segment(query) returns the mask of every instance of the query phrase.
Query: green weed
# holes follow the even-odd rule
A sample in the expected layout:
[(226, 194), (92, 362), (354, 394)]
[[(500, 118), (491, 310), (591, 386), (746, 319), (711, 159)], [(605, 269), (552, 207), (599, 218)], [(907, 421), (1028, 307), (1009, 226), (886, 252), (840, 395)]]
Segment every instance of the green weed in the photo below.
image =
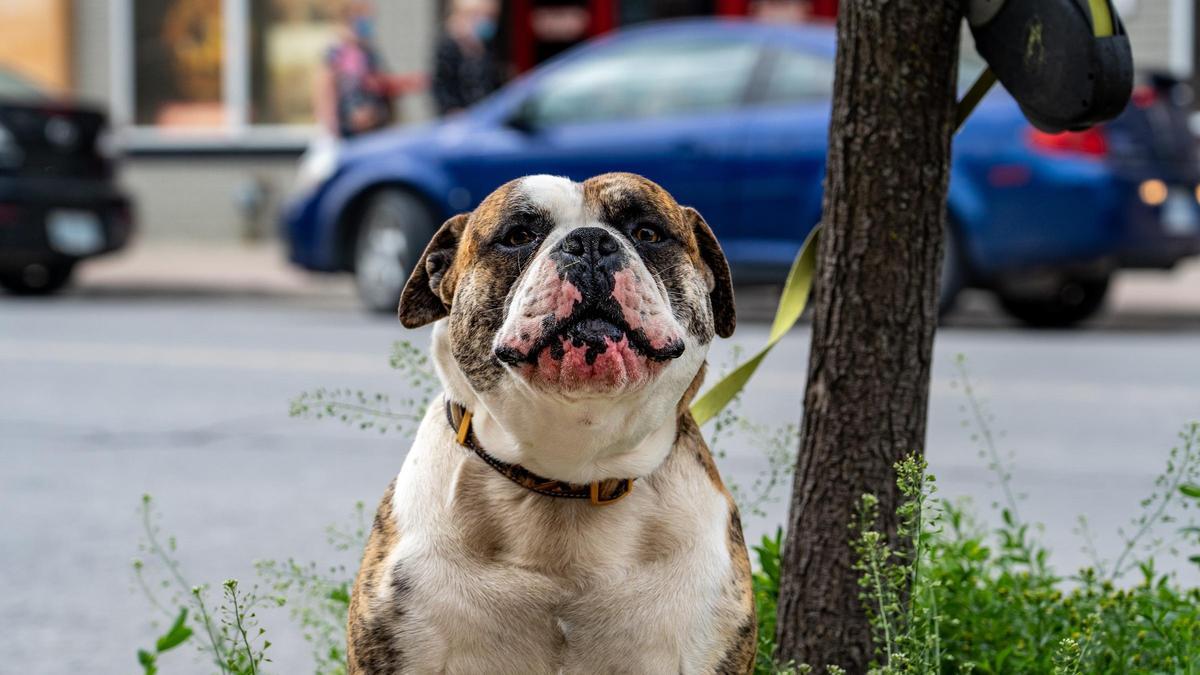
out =
[(191, 584), (185, 577), (177, 553), (176, 537), (163, 535), (151, 496), (143, 495), (140, 513), (144, 539), (139, 546), (142, 556), (133, 561), (135, 581), (150, 605), (163, 618), (170, 620), (170, 624), (156, 641), (153, 649), (138, 649), (136, 657), (145, 675), (159, 673), (159, 657), (190, 641), (201, 651), (216, 670), (223, 675), (259, 675), (268, 659), (266, 653), (270, 645), (257, 621), (257, 610), (265, 602), (254, 589), (243, 591), (235, 579), (223, 582), (221, 600), (213, 612), (208, 601), (209, 586)]

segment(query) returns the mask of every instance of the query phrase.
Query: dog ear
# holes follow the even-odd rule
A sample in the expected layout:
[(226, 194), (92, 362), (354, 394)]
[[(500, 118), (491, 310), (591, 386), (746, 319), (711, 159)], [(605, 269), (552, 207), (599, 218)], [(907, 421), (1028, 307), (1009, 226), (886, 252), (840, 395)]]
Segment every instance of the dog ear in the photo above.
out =
[(407, 328), (417, 328), (447, 316), (453, 291), (445, 276), (452, 264), (470, 213), (455, 215), (445, 222), (433, 236), (411, 274), (401, 294), (398, 310), (399, 321)]
[(686, 222), (690, 222), (698, 246), (701, 259), (709, 274), (710, 300), (713, 311), (715, 332), (721, 337), (726, 338), (733, 334), (736, 323), (736, 315), (732, 279), (728, 264), (718, 241), (708, 225), (699, 212), (690, 207), (683, 207)]

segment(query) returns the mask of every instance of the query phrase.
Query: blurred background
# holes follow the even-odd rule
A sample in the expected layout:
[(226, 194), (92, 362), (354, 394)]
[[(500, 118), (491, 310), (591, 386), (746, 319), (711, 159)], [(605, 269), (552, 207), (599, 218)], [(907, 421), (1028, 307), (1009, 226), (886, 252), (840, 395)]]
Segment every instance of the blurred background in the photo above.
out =
[[(19, 293), (51, 293), (79, 278), (76, 292), (94, 292), (157, 275), (162, 286), (205, 286), (203, 253), (225, 254), (224, 284), (273, 288), (294, 272), (274, 253), (281, 249), (300, 269), (355, 273), (365, 304), (387, 312), (427, 229), (472, 205), (503, 180), (534, 171), (583, 177), (614, 168), (641, 171), (704, 211), (726, 244), (742, 282), (778, 281), (807, 230), (818, 219), (836, 0), (561, 0), (356, 2), (339, 0), (4, 0), (0, 54), (0, 158), (7, 192), (23, 195), (0, 211), (0, 221), (23, 223), (20, 238), (8, 229), (0, 281)], [(950, 205), (952, 227), (944, 310), (960, 287), (989, 288), (1017, 320), (1040, 325), (1072, 324), (1099, 311), (1115, 269), (1169, 267), (1196, 252), (1193, 134), (1196, 19), (1189, 1), (1120, 2), (1140, 75), (1132, 113), (1099, 133), (1050, 136), (1030, 128), (1001, 91), (960, 138)], [(541, 65), (573, 47), (681, 16), (700, 19), (688, 25)], [(964, 38), (963, 89), (982, 67)], [(710, 29), (722, 18), (764, 25), (755, 30)], [(92, 265), (74, 263), (118, 249), (124, 255)], [(517, 79), (480, 111), (464, 110)], [(41, 230), (50, 220), (57, 240), (55, 249)]]
[[(0, 6), (4, 28), (0, 65), (44, 90), (96, 105), (106, 110), (120, 138), (123, 177), (137, 201), (141, 236), (150, 239), (236, 240), (244, 235), (244, 191), (258, 189), (266, 192), (261, 221), (271, 223), (291, 182), (298, 157), (313, 137), (318, 123), (312, 91), (327, 50), (338, 40), (349, 3), (332, 0), (5, 0)], [(746, 15), (746, 0), (678, 0), (545, 2), (533, 0), (499, 3), (495, 34), (489, 45), (505, 80), (590, 37), (656, 18), (689, 15)], [(446, 0), (404, 0), (374, 3), (374, 44), (378, 55), (392, 73), (428, 73), (449, 4)], [(411, 123), (431, 118), (437, 111), (428, 90), (397, 97), (396, 122)], [(827, 17), (835, 12), (833, 0), (820, 0), (818, 11)], [(190, 189), (182, 196), (175, 188), (187, 184)], [(1155, 27), (1166, 26), (1165, 14)]]
[[(129, 672), (152, 615), (133, 587), (128, 561), (138, 552), (140, 495), (153, 492), (190, 575), (197, 580), (254, 579), (253, 560), (267, 558), (357, 564), (357, 551), (335, 553), (325, 544), (324, 526), (377, 499), (403, 459), (407, 440), (287, 415), (291, 398), (324, 387), (413, 396), (387, 362), (393, 340), (427, 347), (428, 331), (403, 331), (393, 316), (399, 289), (433, 229), (507, 180), (530, 172), (585, 177), (613, 169), (644, 173), (702, 212), (722, 241), (738, 282), (739, 333), (712, 350), (717, 371), (763, 343), (786, 268), (818, 217), (833, 77), (835, 0), (0, 0), (0, 428), (0, 576), (17, 582), (0, 601), (1, 648), (14, 672)], [(1153, 486), (1181, 425), (1200, 416), (1200, 169), (1196, 153), (1199, 16), (1190, 0), (1119, 1), (1138, 71), (1133, 101), (1122, 117), (1088, 132), (1053, 135), (1032, 128), (1003, 90), (991, 93), (955, 141), (927, 453), (945, 494), (971, 497), (984, 508), (1001, 499), (992, 458), (1010, 462), (1026, 518), (1038, 522), (1064, 570), (1087, 564), (1074, 519), (1086, 514), (1101, 552), (1120, 548), (1116, 530)], [(798, 421), (809, 333), (803, 325), (785, 339), (743, 397), (746, 416), (772, 430)], [(753, 486), (778, 463), (751, 434), (728, 440), (722, 470), (736, 485)], [(271, 622), (277, 671), (298, 673), (307, 659), (303, 639), (282, 614)], [(745, 527), (753, 539), (783, 523), (789, 475)], [(959, 92), (983, 69), (965, 33)], [(964, 374), (980, 399), (964, 398)], [(979, 435), (980, 419), (997, 433)]]

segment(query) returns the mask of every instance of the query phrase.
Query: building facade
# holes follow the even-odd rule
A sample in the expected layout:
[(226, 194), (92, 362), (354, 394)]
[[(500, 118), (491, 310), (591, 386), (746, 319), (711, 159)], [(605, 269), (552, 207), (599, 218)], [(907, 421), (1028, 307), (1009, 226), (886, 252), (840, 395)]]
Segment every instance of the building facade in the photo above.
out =
[[(144, 238), (232, 240), (273, 234), (275, 213), (290, 186), (297, 158), (317, 131), (313, 123), (312, 83), (324, 53), (336, 33), (342, 0), (4, 0), (0, 5), (0, 64), (52, 88), (107, 109), (125, 157), (123, 178), (138, 202), (138, 217)], [(745, 15), (755, 0), (503, 0), (496, 47), (511, 72), (520, 72), (586, 38), (643, 21), (687, 15)], [(1192, 73), (1195, 16), (1194, 0), (1122, 0), (1138, 66)], [(394, 72), (425, 72), (448, 0), (376, 0), (376, 35), (385, 62)], [(401, 122), (427, 119), (431, 107), (423, 95), (400, 101)], [(820, 17), (834, 17), (837, 0), (811, 0), (812, 13)]]

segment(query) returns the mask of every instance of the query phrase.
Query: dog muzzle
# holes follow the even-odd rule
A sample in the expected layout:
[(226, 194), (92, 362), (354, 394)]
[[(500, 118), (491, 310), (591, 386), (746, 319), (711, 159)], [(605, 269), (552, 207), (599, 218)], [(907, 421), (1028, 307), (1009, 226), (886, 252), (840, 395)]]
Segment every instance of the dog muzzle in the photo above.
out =
[(611, 232), (601, 227), (580, 227), (567, 234), (551, 252), (535, 263), (509, 311), (511, 316), (499, 333), (494, 351), (496, 357), (538, 384), (565, 389), (591, 389), (608, 390), (645, 382), (655, 376), (667, 362), (684, 354), (684, 341), (667, 305), (646, 269), (634, 263)]

